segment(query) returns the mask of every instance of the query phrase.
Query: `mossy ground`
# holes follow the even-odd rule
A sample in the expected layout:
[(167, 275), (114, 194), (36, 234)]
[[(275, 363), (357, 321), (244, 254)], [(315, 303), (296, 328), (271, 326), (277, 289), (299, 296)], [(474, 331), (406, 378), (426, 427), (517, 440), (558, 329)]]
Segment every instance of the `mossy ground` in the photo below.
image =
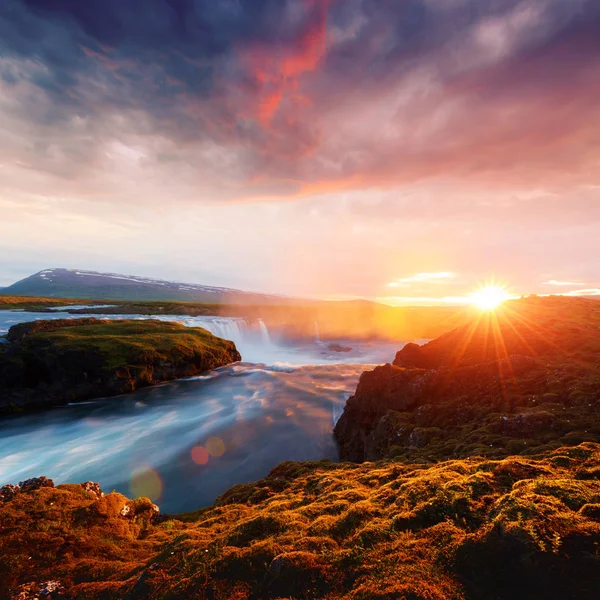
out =
[(100, 320), (89, 318), (78, 320), (53, 320), (24, 323), (11, 327), (8, 333), (8, 342), (0, 350), (0, 410), (7, 412), (36, 409), (72, 401), (123, 394), (144, 386), (181, 377), (190, 376), (241, 360), (233, 342), (219, 338), (200, 328), (189, 328), (177, 323), (154, 320)]
[[(177, 323), (154, 320), (98, 320), (93, 323), (79, 326), (75, 321), (46, 321), (49, 329), (38, 331), (24, 340), (25, 350), (46, 346), (59, 352), (70, 351), (92, 352), (102, 356), (106, 368), (114, 368), (122, 366), (132, 366), (163, 361), (177, 362), (191, 359), (198, 354), (217, 356), (229, 350), (231, 343), (216, 337), (205, 329), (199, 328), (190, 328)], [(62, 325), (54, 328), (55, 322)]]
[(19, 584), (59, 579), (69, 598), (194, 598), (218, 600), (262, 598), (451, 600), (472, 599), (596, 599), (600, 593), (600, 446), (588, 443), (575, 447), (558, 449), (538, 458), (513, 457), (499, 461), (473, 459), (444, 462), (431, 466), (403, 465), (390, 462), (356, 464), (312, 463), (282, 463), (264, 481), (237, 486), (220, 497), (212, 507), (152, 524), (142, 510), (136, 519), (124, 519), (119, 513), (128, 500), (115, 492), (98, 501), (73, 485), (21, 494), (0, 506), (0, 585), (5, 599)]

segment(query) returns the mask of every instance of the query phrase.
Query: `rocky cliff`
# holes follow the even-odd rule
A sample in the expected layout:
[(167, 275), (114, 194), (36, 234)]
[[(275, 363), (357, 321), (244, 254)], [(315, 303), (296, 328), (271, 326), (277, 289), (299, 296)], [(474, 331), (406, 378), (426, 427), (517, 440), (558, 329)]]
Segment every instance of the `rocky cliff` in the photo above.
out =
[(354, 396), (350, 398), (334, 430), (342, 460), (361, 461), (393, 456), (425, 460), (474, 455), (499, 457), (550, 449), (560, 444), (600, 440), (600, 425), (597, 416), (600, 406), (600, 303), (592, 300), (560, 298), (532, 298), (508, 303), (502, 310), (483, 314), (468, 325), (456, 329), (421, 347), (410, 343), (396, 355), (394, 362), (363, 374)]

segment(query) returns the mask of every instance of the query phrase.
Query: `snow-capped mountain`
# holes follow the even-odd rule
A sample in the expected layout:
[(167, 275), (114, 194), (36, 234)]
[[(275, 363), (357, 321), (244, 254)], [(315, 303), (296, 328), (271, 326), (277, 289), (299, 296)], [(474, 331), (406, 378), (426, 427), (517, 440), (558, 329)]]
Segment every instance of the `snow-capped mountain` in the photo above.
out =
[(123, 300), (152, 300), (247, 304), (271, 304), (290, 302), (289, 297), (249, 292), (235, 289), (169, 281), (137, 276), (132, 276), (114, 273), (102, 273), (93, 271), (54, 268), (44, 270), (2, 289), (3, 295)]

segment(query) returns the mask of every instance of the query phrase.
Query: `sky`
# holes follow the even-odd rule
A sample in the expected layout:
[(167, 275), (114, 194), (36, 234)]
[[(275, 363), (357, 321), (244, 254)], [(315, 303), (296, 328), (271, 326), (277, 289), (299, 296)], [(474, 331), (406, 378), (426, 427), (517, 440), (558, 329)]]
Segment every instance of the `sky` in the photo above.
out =
[(454, 302), (487, 281), (501, 282), (514, 294), (600, 293), (600, 2), (593, 0), (85, 0), (2, 0), (0, 7), (0, 287), (43, 269), (57, 267), (100, 270), (311, 297), (336, 298), (375, 298), (392, 303)]

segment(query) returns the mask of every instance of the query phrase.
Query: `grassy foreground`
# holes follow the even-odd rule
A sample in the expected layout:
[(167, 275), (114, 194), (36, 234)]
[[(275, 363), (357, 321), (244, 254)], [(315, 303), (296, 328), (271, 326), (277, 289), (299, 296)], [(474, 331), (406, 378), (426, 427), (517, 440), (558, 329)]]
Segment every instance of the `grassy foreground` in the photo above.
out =
[(157, 522), (150, 502), (144, 498), (133, 502), (114, 492), (101, 498), (77, 485), (47, 486), (0, 503), (0, 598), (9, 598), (20, 589), (36, 590), (49, 580), (61, 585), (64, 598), (193, 598), (217, 600), (273, 598), (384, 600), (595, 599), (600, 595), (600, 445), (586, 443), (576, 447), (558, 449), (540, 458), (513, 457), (498, 461), (475, 458), (440, 463), (436, 465), (300, 463), (281, 463), (264, 481), (234, 487), (219, 498), (214, 507)]
[(117, 395), (159, 382), (192, 375), (237, 361), (241, 358), (233, 343), (216, 337), (204, 329), (186, 327), (177, 323), (152, 320), (103, 320), (89, 319), (36, 321), (12, 326), (8, 333), (8, 344), (0, 345), (0, 411), (26, 410), (90, 398)]

